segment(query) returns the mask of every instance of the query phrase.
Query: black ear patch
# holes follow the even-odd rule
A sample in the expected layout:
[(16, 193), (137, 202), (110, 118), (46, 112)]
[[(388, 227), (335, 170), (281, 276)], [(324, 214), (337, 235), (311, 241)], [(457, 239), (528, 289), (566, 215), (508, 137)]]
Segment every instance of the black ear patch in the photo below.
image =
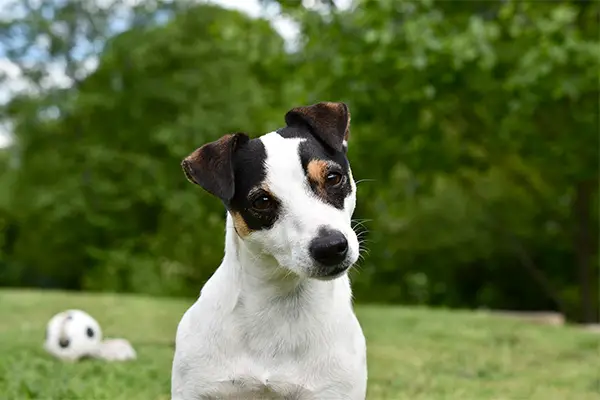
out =
[(346, 103), (322, 102), (313, 105), (294, 108), (287, 113), (285, 117), (286, 124), (289, 126), (307, 126), (313, 135), (314, 135), (335, 151), (340, 151), (345, 150), (343, 144), (349, 138), (350, 120), (350, 113)]
[(216, 141), (203, 145), (182, 161), (181, 165), (188, 180), (200, 186), (210, 193), (219, 198), (226, 204), (230, 202), (234, 195), (235, 191), (235, 185), (233, 159), (234, 152), (238, 146), (249, 141), (249, 136), (241, 133), (227, 135)]
[(95, 334), (94, 330), (90, 327), (89, 326), (86, 330), (86, 334), (88, 338), (92, 338), (96, 335)]

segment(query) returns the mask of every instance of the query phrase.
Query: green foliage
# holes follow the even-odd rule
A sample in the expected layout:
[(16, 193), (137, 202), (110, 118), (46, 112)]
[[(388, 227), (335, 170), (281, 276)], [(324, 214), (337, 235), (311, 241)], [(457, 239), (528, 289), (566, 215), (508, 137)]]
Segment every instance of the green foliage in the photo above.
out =
[[(598, 15), (599, 6), (567, 3), (478, 2), (454, 3), (375, 1), (363, 0), (347, 11), (325, 13), (289, 11), (301, 19), (305, 38), (297, 68), (318, 88), (309, 94), (309, 102), (322, 98), (346, 99), (353, 110), (353, 136), (350, 151), (356, 177), (375, 181), (360, 185), (360, 217), (377, 216), (370, 225), (370, 258), (356, 278), (360, 298), (460, 305), (519, 306), (505, 296), (501, 274), (523, 273), (523, 252), (532, 257), (551, 278), (551, 286), (569, 286), (575, 284), (566, 261), (576, 253), (570, 231), (579, 229), (574, 226), (574, 192), (579, 182), (589, 181), (597, 194), (598, 138), (598, 82), (600, 67), (600, 50), (597, 27), (586, 28)], [(525, 275), (526, 283), (516, 290), (524, 304), (547, 307), (552, 288), (527, 298), (533, 282)], [(573, 303), (565, 306), (552, 301), (565, 311), (577, 313)], [(597, 280), (598, 264), (586, 279)], [(470, 288), (464, 286), (465, 276), (471, 276)]]
[(13, 256), (35, 269), (34, 274), (50, 276), (68, 287), (172, 294), (196, 292), (222, 256), (223, 237), (214, 234), (223, 230), (224, 212), (221, 204), (191, 187), (185, 179), (179, 165), (182, 158), (205, 142), (243, 127), (250, 132), (265, 132), (279, 115), (271, 110), (280, 99), (274, 90), (280, 83), (265, 74), (266, 60), (273, 64), (282, 59), (283, 42), (264, 21), (253, 21), (239, 13), (202, 5), (163, 27), (133, 29), (108, 42), (97, 71), (82, 82), (57, 119), (24, 119), (19, 140), (23, 161), (14, 200), (19, 206), (21, 232)]
[[(325, 100), (347, 101), (353, 114), (350, 152), (355, 178), (360, 180), (357, 219), (367, 233), (368, 256), (353, 276), (359, 301), (401, 302), (466, 307), (557, 308), (574, 318), (597, 319), (598, 244), (598, 126), (600, 67), (597, 2), (456, 2), (360, 0), (347, 10), (336, 10), (329, 2), (310, 10), (293, 1), (280, 1), (281, 11), (300, 25), (299, 49), (286, 53), (283, 41), (267, 22), (213, 6), (146, 1), (135, 10), (131, 29), (106, 41), (118, 2), (95, 17), (96, 24), (87, 24), (94, 5), (83, 1), (71, 15), (64, 9), (56, 17), (81, 27), (79, 38), (103, 43), (98, 68), (83, 80), (78, 74), (83, 62), (66, 40), (49, 56), (67, 60), (75, 85), (69, 89), (44, 89), (36, 75), (37, 94), (15, 97), (4, 110), (15, 125), (17, 167), (4, 208), (12, 227), (1, 258), (7, 263), (4, 284), (185, 295), (195, 295), (222, 258), (224, 209), (218, 201), (187, 183), (179, 167), (180, 160), (197, 147), (224, 134), (242, 130), (257, 135), (282, 125), (284, 112), (296, 105)], [(0, 34), (18, 26), (30, 29), (29, 45), (51, 26), (38, 14), (8, 24)], [(175, 17), (165, 24), (156, 22), (167, 11)], [(14, 60), (22, 61), (25, 48), (12, 51)]]

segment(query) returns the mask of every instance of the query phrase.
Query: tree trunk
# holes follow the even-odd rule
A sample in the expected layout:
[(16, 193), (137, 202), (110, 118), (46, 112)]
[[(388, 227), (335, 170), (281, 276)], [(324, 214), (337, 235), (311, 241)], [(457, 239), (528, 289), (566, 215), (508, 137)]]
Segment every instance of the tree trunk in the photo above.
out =
[(600, 318), (598, 311), (598, 304), (600, 301), (598, 290), (598, 269), (593, 264), (593, 257), (597, 246), (592, 241), (591, 210), (594, 185), (594, 181), (584, 181), (578, 183), (576, 187), (576, 195), (574, 203), (575, 230), (574, 235), (574, 247), (576, 252), (579, 284), (580, 292), (581, 322), (586, 323), (597, 323)]

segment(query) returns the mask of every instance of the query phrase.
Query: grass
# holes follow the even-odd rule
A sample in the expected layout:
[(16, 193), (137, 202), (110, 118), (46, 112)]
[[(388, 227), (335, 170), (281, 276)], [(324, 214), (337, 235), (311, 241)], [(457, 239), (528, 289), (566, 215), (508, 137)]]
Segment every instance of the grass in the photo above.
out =
[[(600, 335), (570, 327), (553, 327), (533, 325), (478, 313), (394, 307), (361, 306), (356, 309), (367, 338), (369, 361), (369, 378), (368, 399), (445, 400), (526, 400), (591, 400), (600, 398)], [(60, 400), (76, 399), (145, 400), (169, 400), (171, 362), (173, 353), (172, 342), (178, 321), (191, 301), (128, 296), (27, 291), (0, 291), (0, 399), (13, 400), (29, 399)], [(128, 363), (104, 363), (97, 361), (84, 361), (73, 364), (60, 362), (47, 355), (41, 347), (46, 322), (55, 313), (68, 308), (80, 308), (90, 312), (101, 324), (107, 337), (127, 337), (138, 351), (138, 360)]]

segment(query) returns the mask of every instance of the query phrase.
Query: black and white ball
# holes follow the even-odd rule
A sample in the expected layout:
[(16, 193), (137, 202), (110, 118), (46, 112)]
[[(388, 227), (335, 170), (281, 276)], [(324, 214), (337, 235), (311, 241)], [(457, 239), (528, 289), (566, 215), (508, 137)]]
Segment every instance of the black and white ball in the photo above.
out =
[(44, 347), (50, 354), (60, 359), (74, 361), (86, 357), (94, 357), (98, 351), (102, 338), (102, 332), (100, 326), (96, 320), (84, 311), (72, 309), (57, 314), (51, 318), (47, 325)]

